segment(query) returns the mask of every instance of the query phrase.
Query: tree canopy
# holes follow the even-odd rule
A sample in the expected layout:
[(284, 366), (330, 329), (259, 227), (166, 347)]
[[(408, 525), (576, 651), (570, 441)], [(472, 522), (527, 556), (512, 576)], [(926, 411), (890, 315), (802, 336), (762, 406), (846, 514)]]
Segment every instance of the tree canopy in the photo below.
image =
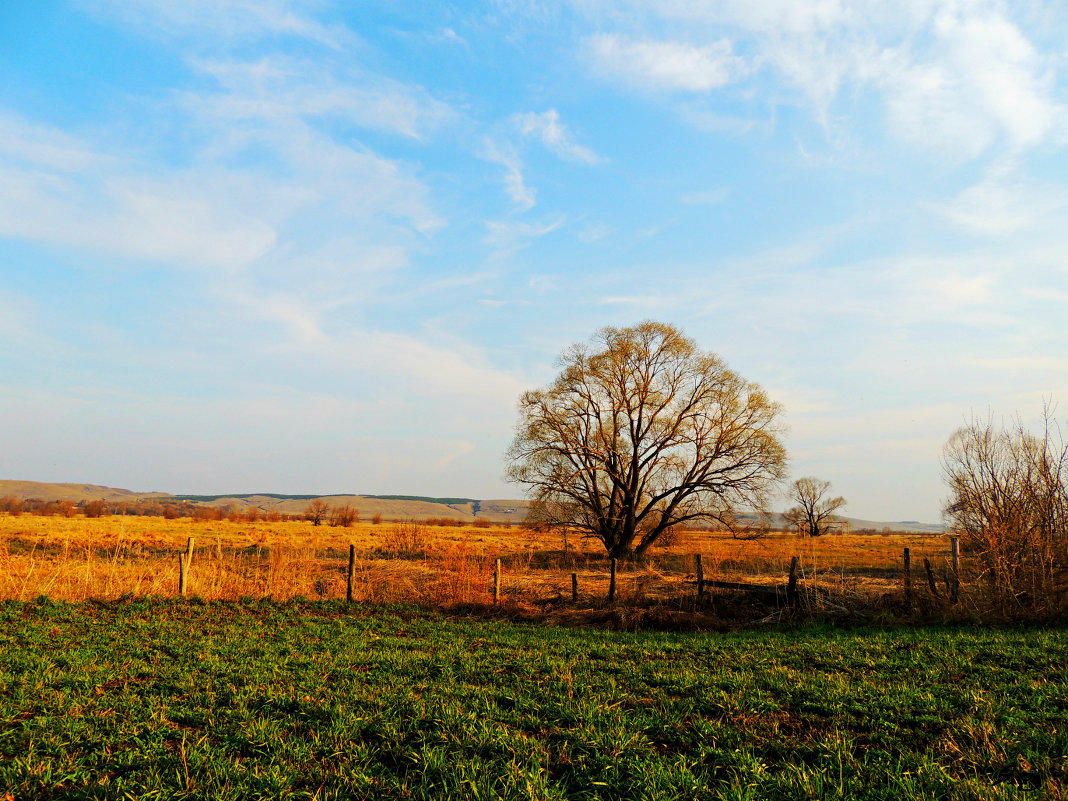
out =
[(770, 492), (785, 474), (786, 453), (781, 441), (780, 408), (760, 386), (730, 370), (717, 354), (702, 351), (675, 326), (647, 320), (632, 327), (600, 329), (587, 343), (574, 344), (560, 358), (561, 373), (549, 387), (526, 392), (520, 397), (517, 433), (509, 451), (509, 479), (527, 486), (532, 496), (531, 520), (550, 526), (570, 528), (602, 542), (612, 557), (644, 552), (666, 531), (681, 524), (704, 522), (735, 529), (737, 509), (765, 511)]

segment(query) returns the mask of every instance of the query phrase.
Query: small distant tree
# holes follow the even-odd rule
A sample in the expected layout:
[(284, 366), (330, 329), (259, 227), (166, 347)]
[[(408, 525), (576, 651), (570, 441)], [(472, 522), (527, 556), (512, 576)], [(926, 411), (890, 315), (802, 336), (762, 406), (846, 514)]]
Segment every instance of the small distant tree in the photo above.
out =
[(322, 498), (312, 500), (305, 509), (305, 519), (313, 523), (314, 526), (320, 526), (327, 517), (329, 510), (329, 506)]
[(838, 520), (837, 511), (846, 505), (846, 501), (842, 496), (829, 497), (830, 483), (811, 476), (798, 479), (791, 485), (790, 498), (796, 505), (784, 512), (784, 518), (789, 522), (799, 527), (803, 533), (815, 537), (826, 533), (828, 528), (827, 523)]
[(351, 527), (354, 523), (359, 522), (358, 510), (349, 505), (333, 507), (330, 518), (330, 525), (336, 527)]
[(371, 520), (372, 524), (377, 525), (382, 524), (382, 517), (381, 513), (376, 513)]

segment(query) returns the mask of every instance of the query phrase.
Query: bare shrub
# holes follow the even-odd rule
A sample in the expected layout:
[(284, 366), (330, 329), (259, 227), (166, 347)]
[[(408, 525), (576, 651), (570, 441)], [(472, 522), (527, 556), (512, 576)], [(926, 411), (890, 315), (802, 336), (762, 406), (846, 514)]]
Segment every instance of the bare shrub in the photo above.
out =
[(222, 509), (203, 504), (195, 504), (191, 512), (191, 517), (196, 520), (201, 521), (209, 521), (222, 520), (224, 516)]
[(24, 502), (14, 496), (6, 496), (0, 500), (0, 510), (4, 511), (13, 516), (19, 516), (24, 510)]
[(1036, 436), (1027, 430), (1018, 418), (1010, 430), (997, 427), (991, 419), (975, 421), (957, 431), (945, 446), (942, 471), (952, 493), (944, 514), (967, 551), (980, 561), (986, 579), (1001, 605), (1037, 608), (1050, 604), (1058, 594), (1057, 582), (1068, 565), (1068, 447), (1047, 405), (1042, 433)]
[(658, 547), (668, 549), (674, 547), (679, 544), (682, 528), (678, 526), (673, 526), (664, 530), (658, 538), (657, 543)]
[(103, 500), (92, 500), (84, 503), (83, 512), (86, 518), (99, 518), (109, 513), (107, 503)]
[(371, 519), (371, 523), (374, 525), (378, 525), (382, 523), (382, 516), (380, 513), (376, 513)]
[(492, 522), (488, 520), (482, 519), (475, 519), (471, 525), (476, 528), (481, 528), (483, 529), (492, 527)]
[(346, 504), (332, 508), (330, 516), (330, 525), (334, 527), (351, 527), (354, 523), (359, 522), (358, 510), (351, 506)]

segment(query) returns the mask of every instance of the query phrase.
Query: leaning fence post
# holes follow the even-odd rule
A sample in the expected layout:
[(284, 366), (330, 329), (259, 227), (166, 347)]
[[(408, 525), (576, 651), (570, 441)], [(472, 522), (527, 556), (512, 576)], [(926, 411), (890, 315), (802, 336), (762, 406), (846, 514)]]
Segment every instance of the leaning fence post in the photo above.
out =
[(495, 566), (493, 576), (493, 600), (495, 604), (499, 602), (500, 597), (501, 577), (501, 559), (495, 559)]
[(797, 584), (797, 570), (799, 561), (799, 557), (795, 555), (792, 557), (787, 588), (787, 600), (789, 604), (796, 605), (797, 601), (797, 594), (796, 590)]
[(705, 585), (704, 574), (701, 554), (695, 554), (695, 568), (697, 583), (697, 595), (700, 596), (704, 595)]
[(347, 582), (346, 601), (350, 603), (353, 601), (353, 596), (355, 572), (355, 548), (354, 544), (350, 544), (349, 549), (349, 555), (347, 575)]
[(904, 588), (906, 600), (911, 604), (912, 596), (911, 560), (911, 549), (905, 546), (903, 555), (904, 565)]
[(938, 596), (938, 592), (934, 573), (929, 558), (925, 557), (924, 562), (925, 569), (928, 581), (929, 589), (933, 596)]
[(577, 603), (578, 599), (578, 581), (577, 572), (572, 572), (571, 577), (571, 581), (572, 601)]
[(955, 604), (958, 602), (960, 581), (959, 575), (959, 537), (951, 536), (952, 573), (951, 603)]
[(608, 596), (608, 602), (613, 603), (615, 598), (616, 588), (616, 575), (617, 561), (615, 557), (610, 560), (610, 580)]

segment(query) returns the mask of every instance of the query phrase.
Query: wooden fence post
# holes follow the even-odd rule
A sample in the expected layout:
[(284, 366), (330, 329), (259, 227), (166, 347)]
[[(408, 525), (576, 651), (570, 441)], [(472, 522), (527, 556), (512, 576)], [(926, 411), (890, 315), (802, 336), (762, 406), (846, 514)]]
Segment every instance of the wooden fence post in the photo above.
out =
[(695, 554), (695, 568), (697, 583), (697, 594), (699, 597), (703, 595), (705, 590), (705, 585), (702, 558), (702, 554)]
[(186, 597), (194, 546), (194, 538), (190, 537), (187, 542), (187, 548), (185, 554), (179, 554), (179, 566), (180, 570), (179, 581), (179, 592), (182, 597)]
[(572, 601), (577, 603), (578, 599), (578, 578), (576, 572), (572, 572), (571, 577)]
[(347, 575), (347, 582), (346, 601), (350, 604), (353, 600), (353, 594), (355, 574), (355, 548), (354, 544), (350, 544), (349, 549), (349, 555)]
[(792, 557), (787, 588), (787, 601), (792, 606), (797, 606), (797, 570), (800, 558), (796, 555)]
[(495, 604), (499, 603), (501, 583), (501, 559), (495, 559), (495, 566), (493, 576), (493, 600)]
[(912, 597), (911, 557), (911, 549), (905, 546), (903, 555), (904, 565), (904, 585), (905, 595), (907, 602), (911, 603)]
[(924, 560), (924, 564), (930, 592), (934, 596), (938, 597), (938, 592), (934, 573), (929, 558), (925, 557)]
[(616, 575), (617, 561), (615, 557), (610, 560), (610, 580), (608, 596), (608, 603), (614, 603), (616, 588)]
[(952, 570), (952, 584), (950, 592), (951, 598), (951, 603), (955, 604), (958, 602), (960, 581), (959, 575), (959, 537), (953, 536), (951, 540)]

